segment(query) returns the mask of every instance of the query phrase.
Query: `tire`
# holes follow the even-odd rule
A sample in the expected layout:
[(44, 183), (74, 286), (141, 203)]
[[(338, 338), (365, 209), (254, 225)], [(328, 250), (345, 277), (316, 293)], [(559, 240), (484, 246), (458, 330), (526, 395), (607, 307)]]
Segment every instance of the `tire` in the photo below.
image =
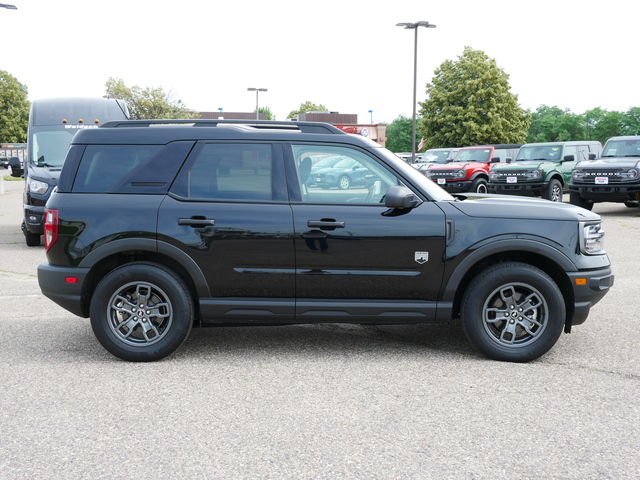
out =
[(542, 192), (542, 197), (548, 200), (555, 202), (562, 202), (563, 194), (563, 188), (561, 182), (556, 178), (550, 180), (548, 185)]
[(588, 201), (583, 199), (579, 193), (571, 190), (570, 195), (570, 203), (577, 206), (584, 208), (588, 210), (592, 210), (594, 203), (593, 201)]
[(480, 177), (475, 179), (472, 184), (471, 187), (470, 191), (477, 193), (485, 194), (489, 193), (488, 188), (488, 183), (485, 179)]
[(638, 208), (640, 204), (637, 200), (629, 200), (624, 202), (624, 205), (629, 208)]
[(497, 264), (484, 270), (473, 279), (465, 292), (461, 307), (461, 318), (463, 329), (471, 344), (488, 357), (497, 360), (515, 362), (528, 362), (541, 356), (551, 349), (562, 333), (565, 321), (566, 308), (563, 296), (555, 282), (546, 273), (535, 267), (524, 263), (513, 262)]
[(137, 362), (145, 362), (158, 360), (167, 356), (179, 348), (186, 339), (191, 329), (194, 318), (194, 307), (192, 297), (183, 280), (170, 270), (160, 265), (140, 262), (124, 265), (113, 270), (100, 281), (91, 298), (90, 315), (92, 328), (96, 337), (105, 349), (120, 359)]
[(29, 231), (24, 223), (23, 223), (22, 227), (25, 238), (26, 245), (31, 247), (40, 246), (41, 242), (41, 235), (39, 234), (35, 234)]
[(345, 190), (349, 188), (351, 184), (350, 178), (347, 176), (343, 176), (339, 178), (338, 183), (338, 188), (342, 190)]

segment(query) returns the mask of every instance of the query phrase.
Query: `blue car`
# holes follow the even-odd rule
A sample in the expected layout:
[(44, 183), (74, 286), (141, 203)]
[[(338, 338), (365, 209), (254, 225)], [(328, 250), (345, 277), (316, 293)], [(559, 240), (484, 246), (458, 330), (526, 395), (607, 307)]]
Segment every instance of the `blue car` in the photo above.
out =
[(329, 188), (336, 187), (342, 190), (345, 190), (353, 186), (367, 186), (372, 173), (357, 161), (350, 158), (345, 158), (335, 163), (332, 167), (317, 169), (312, 175), (310, 179), (310, 183), (324, 188)]

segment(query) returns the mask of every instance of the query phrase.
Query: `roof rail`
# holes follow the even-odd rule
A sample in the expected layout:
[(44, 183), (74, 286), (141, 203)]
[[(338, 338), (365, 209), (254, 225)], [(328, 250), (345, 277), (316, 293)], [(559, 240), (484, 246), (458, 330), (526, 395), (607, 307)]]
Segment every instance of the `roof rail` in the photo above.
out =
[(272, 129), (290, 131), (298, 131), (302, 133), (333, 134), (344, 134), (346, 133), (330, 124), (318, 122), (304, 122), (290, 121), (284, 122), (264, 120), (214, 120), (192, 119), (170, 119), (166, 120), (133, 120), (111, 121), (103, 123), (100, 128), (141, 127), (181, 125), (192, 127), (216, 127), (220, 125), (235, 125), (249, 127), (257, 129)]

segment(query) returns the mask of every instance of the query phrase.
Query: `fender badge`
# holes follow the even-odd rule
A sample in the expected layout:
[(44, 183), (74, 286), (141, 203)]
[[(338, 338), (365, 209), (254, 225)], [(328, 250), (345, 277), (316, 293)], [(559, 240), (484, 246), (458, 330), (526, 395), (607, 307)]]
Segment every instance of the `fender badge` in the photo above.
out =
[(420, 264), (423, 264), (427, 262), (428, 260), (428, 252), (415, 252), (415, 261)]

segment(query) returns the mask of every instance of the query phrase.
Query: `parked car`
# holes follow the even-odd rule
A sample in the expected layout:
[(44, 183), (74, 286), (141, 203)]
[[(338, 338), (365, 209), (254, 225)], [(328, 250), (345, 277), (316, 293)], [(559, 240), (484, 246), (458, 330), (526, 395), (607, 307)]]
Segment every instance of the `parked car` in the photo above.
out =
[(423, 172), (427, 177), (451, 193), (471, 192), (482, 193), (488, 193), (487, 183), (488, 184), (489, 171), (494, 163), (510, 161), (513, 155), (517, 152), (520, 145), (516, 144), (500, 144), (498, 145), (472, 146), (459, 149), (453, 161), (442, 164), (430, 164)]
[(18, 157), (9, 157), (9, 167), (11, 171), (11, 177), (21, 178), (24, 174), (24, 162)]
[[(299, 122), (140, 120), (107, 123), (98, 128), (81, 130), (73, 138), (57, 186), (48, 201), (44, 215), (46, 262), (38, 266), (38, 281), (43, 294), (74, 314), (89, 318), (97, 339), (111, 354), (129, 361), (153, 361), (173, 353), (185, 340), (194, 326), (286, 325), (303, 323), (418, 324), (459, 320), (472, 345), (492, 359), (522, 362), (540, 357), (554, 345), (562, 333), (586, 321), (590, 308), (605, 296), (614, 279), (604, 247), (600, 216), (569, 204), (556, 205), (537, 199), (482, 195), (452, 196), (374, 141), (345, 133), (330, 124)], [(305, 188), (314, 155), (335, 155), (352, 159), (375, 178), (367, 189), (335, 190)]]
[(611, 138), (605, 144), (602, 155), (599, 159), (582, 160), (573, 167), (571, 181), (569, 186), (570, 194), (570, 203), (591, 210), (594, 203), (605, 202), (614, 202), (623, 203), (629, 207), (638, 207), (640, 203), (640, 136), (620, 136)]
[(371, 182), (371, 172), (359, 162), (351, 158), (343, 158), (330, 167), (322, 168), (316, 170), (311, 178), (313, 184), (324, 188), (329, 188), (336, 187), (342, 190), (355, 186), (368, 186)]
[(489, 177), (489, 190), (496, 193), (532, 196), (538, 196), (556, 202), (562, 202), (563, 193), (567, 193), (571, 177), (571, 172), (577, 161), (587, 160), (591, 157), (595, 158), (599, 156), (602, 150), (602, 145), (596, 141), (573, 141), (569, 142), (534, 143), (522, 145), (513, 163), (497, 165), (491, 169)]
[(9, 167), (9, 159), (10, 158), (2, 156), (4, 157), (0, 157), (0, 167), (4, 167), (6, 169), (10, 168)]
[(432, 148), (434, 149), (429, 149), (422, 154), (422, 157), (413, 164), (414, 168), (415, 168), (422, 172), (430, 166), (428, 165), (445, 163), (453, 159), (459, 150), (458, 148)]

